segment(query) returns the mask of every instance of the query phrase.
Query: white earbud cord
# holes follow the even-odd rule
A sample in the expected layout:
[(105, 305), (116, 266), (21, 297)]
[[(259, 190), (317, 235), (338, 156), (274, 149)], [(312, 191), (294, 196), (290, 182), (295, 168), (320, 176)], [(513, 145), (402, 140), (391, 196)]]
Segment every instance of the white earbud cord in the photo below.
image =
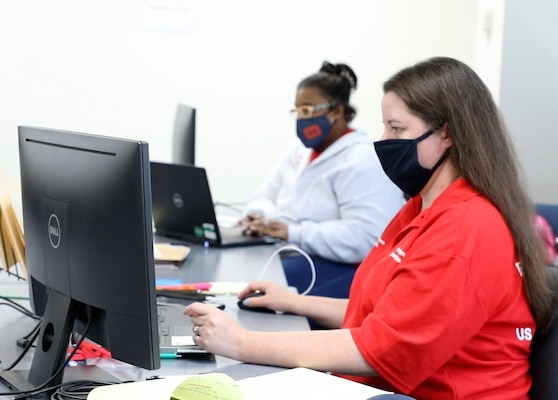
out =
[(273, 259), (276, 256), (281, 252), (287, 250), (292, 250), (297, 252), (304, 256), (307, 260), (310, 266), (312, 276), (311, 281), (309, 285), (306, 290), (299, 294), (304, 295), (309, 293), (315, 285), (316, 279), (316, 269), (313, 261), (308, 254), (298, 247), (293, 245), (286, 245), (277, 249), (269, 258), (259, 276), (257, 280), (262, 280), (262, 279)]

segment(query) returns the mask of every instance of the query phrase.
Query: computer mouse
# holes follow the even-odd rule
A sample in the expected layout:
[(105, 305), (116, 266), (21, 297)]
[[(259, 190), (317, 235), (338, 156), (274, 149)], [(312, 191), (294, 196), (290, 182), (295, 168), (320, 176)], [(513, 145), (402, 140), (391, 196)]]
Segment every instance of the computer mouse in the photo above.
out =
[(238, 307), (243, 310), (254, 311), (258, 312), (271, 313), (275, 313), (275, 311), (271, 309), (264, 307), (253, 307), (249, 306), (247, 300), (253, 297), (259, 297), (264, 295), (266, 293), (260, 292), (254, 292), (249, 294), (238, 300)]

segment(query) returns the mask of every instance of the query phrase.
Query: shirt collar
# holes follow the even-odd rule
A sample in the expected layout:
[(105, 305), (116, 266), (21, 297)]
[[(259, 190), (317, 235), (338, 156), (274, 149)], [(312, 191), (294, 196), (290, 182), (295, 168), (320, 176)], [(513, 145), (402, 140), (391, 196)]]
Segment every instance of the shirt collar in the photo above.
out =
[[(310, 156), (309, 163), (310, 163), (313, 161), (323, 153), (315, 149), (314, 148)], [(341, 137), (349, 133), (354, 131), (354, 129), (352, 128), (347, 128), (339, 137), (337, 140)]]

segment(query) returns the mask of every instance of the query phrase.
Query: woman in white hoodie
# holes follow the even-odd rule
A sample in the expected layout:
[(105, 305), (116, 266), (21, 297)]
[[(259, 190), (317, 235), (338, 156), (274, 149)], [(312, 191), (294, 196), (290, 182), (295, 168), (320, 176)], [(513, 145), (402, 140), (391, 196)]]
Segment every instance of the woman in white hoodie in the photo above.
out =
[[(297, 246), (310, 255), (316, 267), (316, 281), (309, 293), (315, 295), (346, 298), (356, 268), (376, 242), (387, 224), (403, 204), (403, 194), (385, 175), (375, 152), (372, 137), (363, 131), (349, 126), (357, 111), (349, 104), (351, 92), (357, 87), (357, 77), (349, 65), (324, 62), (320, 70), (302, 80), (298, 85), (293, 113), (296, 118), (297, 138), (245, 207), (246, 216), (240, 222), (246, 234), (277, 237)], [(288, 284), (303, 292), (307, 290), (311, 281), (311, 271), (305, 258), (298, 255), (282, 258)]]

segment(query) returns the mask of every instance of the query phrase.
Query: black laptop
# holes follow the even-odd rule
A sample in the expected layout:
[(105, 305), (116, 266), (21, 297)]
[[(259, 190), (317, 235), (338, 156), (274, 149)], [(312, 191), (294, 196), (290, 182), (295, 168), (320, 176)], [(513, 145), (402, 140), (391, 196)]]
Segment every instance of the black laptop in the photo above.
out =
[(243, 235), (240, 227), (219, 226), (217, 220), (206, 171), (203, 167), (186, 164), (175, 164), (156, 162), (151, 162), (152, 205), (153, 209), (153, 220), (156, 234), (161, 236), (179, 239), (184, 241), (203, 244), (208, 246), (223, 247), (261, 245), (277, 243), (278, 239), (269, 237), (255, 237)]

